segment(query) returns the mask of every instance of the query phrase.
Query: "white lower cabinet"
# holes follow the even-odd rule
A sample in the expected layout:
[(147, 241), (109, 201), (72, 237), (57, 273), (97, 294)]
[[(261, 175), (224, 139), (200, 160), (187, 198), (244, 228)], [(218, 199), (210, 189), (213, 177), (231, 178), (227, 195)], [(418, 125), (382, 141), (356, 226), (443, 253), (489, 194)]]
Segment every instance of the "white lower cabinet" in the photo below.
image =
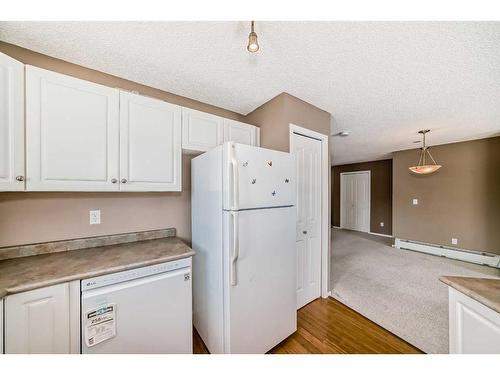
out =
[(449, 286), (449, 331), (450, 337), (449, 348), (451, 354), (500, 354), (500, 313), (497, 312), (469, 297)]
[(5, 318), (4, 349), (6, 354), (53, 353), (59, 354), (80, 353), (80, 348), (79, 344), (80, 330), (79, 316), (80, 294), (79, 280), (68, 283), (64, 283), (7, 296), (4, 300)]
[(182, 154), (181, 145), (182, 138), (181, 121), (181, 107), (159, 100), (127, 92), (120, 91), (120, 191), (181, 191), (181, 158)]
[(229, 119), (224, 119), (224, 142), (231, 141), (242, 144), (256, 146), (260, 146), (259, 134), (260, 136), (260, 129), (255, 126)]

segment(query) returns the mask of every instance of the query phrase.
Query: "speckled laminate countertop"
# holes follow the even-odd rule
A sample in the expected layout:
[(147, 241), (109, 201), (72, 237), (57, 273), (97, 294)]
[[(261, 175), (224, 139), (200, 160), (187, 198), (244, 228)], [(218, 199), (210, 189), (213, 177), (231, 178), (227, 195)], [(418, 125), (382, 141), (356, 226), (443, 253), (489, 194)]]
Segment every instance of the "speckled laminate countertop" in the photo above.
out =
[(467, 277), (443, 276), (439, 278), (444, 283), (488, 307), (499, 313), (500, 313), (500, 279), (479, 278)]
[(170, 261), (192, 256), (196, 253), (177, 237), (162, 238), (82, 249), (8, 259), (0, 261), (0, 299), (6, 295), (30, 290), (65, 282), (87, 278)]

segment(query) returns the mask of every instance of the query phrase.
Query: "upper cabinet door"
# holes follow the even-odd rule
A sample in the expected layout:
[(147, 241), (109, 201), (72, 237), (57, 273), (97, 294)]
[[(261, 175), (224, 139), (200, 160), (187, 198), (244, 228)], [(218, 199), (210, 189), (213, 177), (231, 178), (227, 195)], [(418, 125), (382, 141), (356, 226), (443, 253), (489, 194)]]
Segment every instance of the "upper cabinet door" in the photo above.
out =
[(260, 142), (258, 142), (258, 131), (259, 129), (255, 126), (236, 121), (235, 120), (225, 119), (224, 122), (224, 142), (231, 141), (242, 144), (250, 145), (255, 146), (259, 146)]
[(120, 190), (125, 191), (181, 191), (181, 107), (158, 100), (122, 91), (120, 95)]
[(31, 66), (26, 66), (26, 105), (27, 159), (27, 191), (119, 191), (119, 90)]
[(0, 53), (0, 191), (11, 191), (24, 190), (24, 181), (25, 177), (24, 164), (24, 154), (25, 150), (24, 145), (24, 64), (6, 55)]
[(223, 143), (223, 118), (210, 114), (186, 108), (182, 108), (182, 148), (186, 150), (205, 152)]

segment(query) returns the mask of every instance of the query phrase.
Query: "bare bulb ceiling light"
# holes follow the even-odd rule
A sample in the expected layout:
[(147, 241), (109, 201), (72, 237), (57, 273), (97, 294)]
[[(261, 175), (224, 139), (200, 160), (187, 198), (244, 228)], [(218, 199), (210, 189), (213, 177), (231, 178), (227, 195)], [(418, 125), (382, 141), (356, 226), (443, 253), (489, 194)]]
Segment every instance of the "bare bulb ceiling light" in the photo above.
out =
[[(418, 163), (416, 166), (409, 167), (410, 171), (416, 174), (429, 174), (433, 173), (442, 167), (442, 165), (437, 164), (431, 154), (429, 150), (430, 148), (426, 146), (426, 141), (425, 137), (426, 133), (431, 132), (427, 128), (426, 130), (422, 130), (417, 133), (421, 133), (423, 138), (422, 145), (421, 149), (420, 156)], [(427, 154), (432, 164), (428, 164), (426, 158)]]
[(247, 49), (249, 52), (254, 53), (258, 51), (259, 50), (259, 46), (257, 38), (258, 38), (256, 33), (254, 31), (254, 21), (251, 21), (251, 32), (249, 33)]

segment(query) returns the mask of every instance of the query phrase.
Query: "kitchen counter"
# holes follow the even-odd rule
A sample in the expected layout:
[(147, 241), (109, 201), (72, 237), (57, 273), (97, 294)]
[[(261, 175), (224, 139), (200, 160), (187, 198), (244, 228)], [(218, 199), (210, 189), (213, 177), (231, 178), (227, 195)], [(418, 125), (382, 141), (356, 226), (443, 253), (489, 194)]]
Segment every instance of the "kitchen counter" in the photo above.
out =
[[(170, 230), (169, 235), (174, 234), (174, 236), (165, 237), (101, 246), (60, 251), (38, 255), (12, 258), (0, 261), (0, 299), (6, 295), (30, 290), (70, 281), (82, 279), (175, 260), (192, 256), (196, 253), (175, 235), (175, 230)], [(117, 237), (119, 242), (123, 235), (106, 236), (106, 241)], [(137, 238), (147, 238), (142, 231)], [(100, 243), (94, 239), (88, 239), (94, 243)], [(86, 239), (79, 239), (80, 243)]]
[(500, 313), (500, 279), (477, 278), (469, 277), (441, 276), (440, 280), (444, 283), (497, 312)]

